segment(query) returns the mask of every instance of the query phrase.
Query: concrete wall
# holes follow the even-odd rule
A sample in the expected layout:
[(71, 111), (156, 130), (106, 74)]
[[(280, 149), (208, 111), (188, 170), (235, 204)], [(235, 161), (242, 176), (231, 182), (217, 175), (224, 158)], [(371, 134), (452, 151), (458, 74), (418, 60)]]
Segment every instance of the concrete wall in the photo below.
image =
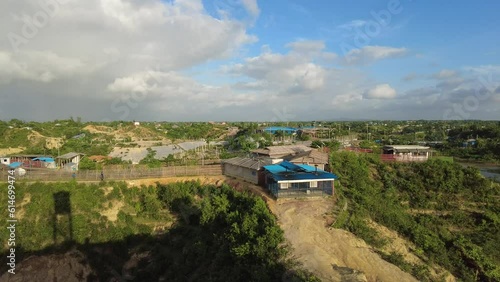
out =
[(229, 176), (242, 179), (252, 183), (254, 184), (258, 184), (258, 171), (256, 170), (251, 169), (243, 167), (233, 165), (228, 163), (224, 163), (223, 166), (223, 174)]

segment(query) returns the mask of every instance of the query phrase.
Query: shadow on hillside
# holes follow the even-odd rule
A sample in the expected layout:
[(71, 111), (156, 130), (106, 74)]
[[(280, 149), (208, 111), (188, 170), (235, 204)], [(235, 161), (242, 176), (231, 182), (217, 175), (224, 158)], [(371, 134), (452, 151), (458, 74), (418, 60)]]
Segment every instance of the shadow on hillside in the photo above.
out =
[[(91, 237), (82, 242), (76, 242), (73, 236), (71, 201), (71, 192), (53, 193), (54, 207), (51, 225), (53, 226), (53, 241), (51, 246), (38, 251), (28, 251), (18, 244), (15, 249), (16, 261), (15, 275), (8, 273), (9, 266), (5, 263), (0, 265), (0, 281), (173, 281), (206, 281), (209, 275), (213, 281), (237, 281), (264, 271), (259, 263), (255, 262), (245, 265), (241, 265), (235, 261), (224, 238), (213, 234), (218, 232), (218, 226), (200, 227), (200, 209), (193, 203), (177, 199), (173, 203), (178, 220), (166, 233), (130, 235), (121, 240), (102, 242), (91, 242)], [(280, 276), (286, 272), (286, 265), (278, 264), (272, 268), (266, 270)], [(0, 256), (5, 258), (10, 252), (5, 250)]]
[[(161, 236), (143, 235), (131, 235), (122, 240), (99, 243), (90, 243), (90, 237), (82, 244), (75, 242), (73, 236), (73, 217), (71, 207), (71, 193), (67, 191), (61, 191), (53, 194), (54, 208), (51, 218), (53, 245), (38, 251), (25, 251), (22, 246), (15, 246), (15, 276), (7, 271), (11, 268), (5, 263), (0, 266), (0, 281), (140, 281), (145, 279), (138, 279), (139, 275), (137, 270), (139, 266), (143, 267), (148, 262), (148, 254), (162, 242), (168, 242), (173, 239), (170, 232)], [(12, 253), (8, 250), (0, 254), (4, 258)], [(182, 223), (175, 228), (183, 228)], [(147, 277), (156, 280), (159, 278)]]
[(61, 242), (73, 241), (73, 218), (71, 210), (70, 192), (66, 191), (61, 191), (53, 194), (54, 206), (54, 212), (52, 215), (53, 237), (53, 241), (54, 245), (58, 245), (58, 237), (62, 237)]
[[(123, 240), (101, 243), (90, 243), (80, 244), (70, 241), (48, 247), (39, 251), (26, 251), (20, 246), (16, 246), (16, 266), (15, 275), (8, 273), (9, 266), (3, 263), (0, 269), (0, 281), (145, 281), (137, 278), (144, 275), (138, 275), (137, 267), (147, 265), (147, 253), (163, 240), (147, 235), (132, 235)], [(0, 256), (5, 257), (10, 253), (4, 251)], [(158, 281), (158, 277), (148, 277)], [(167, 234), (164, 239), (168, 238)]]

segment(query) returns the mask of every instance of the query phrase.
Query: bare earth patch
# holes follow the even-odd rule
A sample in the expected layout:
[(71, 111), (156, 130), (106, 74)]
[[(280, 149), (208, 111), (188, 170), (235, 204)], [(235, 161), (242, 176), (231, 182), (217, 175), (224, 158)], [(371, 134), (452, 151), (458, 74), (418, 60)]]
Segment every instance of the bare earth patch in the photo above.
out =
[(324, 281), (417, 281), (413, 276), (404, 272), (394, 265), (384, 260), (377, 254), (363, 241), (351, 233), (344, 230), (327, 227), (324, 215), (332, 209), (332, 200), (325, 198), (301, 199), (278, 200), (277, 205), (277, 215), (279, 224), (284, 231), (286, 239), (293, 245), (293, 254), (304, 266), (308, 270), (312, 272)]
[(17, 219), (21, 219), (24, 217), (25, 211), (24, 207), (31, 202), (31, 194), (27, 193), (26, 193), (22, 201), (19, 205), (17, 209)]
[(18, 148), (0, 148), (0, 156), (5, 156), (11, 154), (15, 154), (23, 151), (25, 148), (20, 147)]
[(111, 186), (107, 186), (109, 187), (101, 187), (101, 190), (103, 190), (105, 196), (106, 196), (113, 191), (114, 188)]
[(124, 205), (124, 202), (115, 200), (111, 202), (111, 208), (109, 208), (100, 212), (101, 215), (107, 217), (109, 221), (115, 222), (117, 220), (117, 216), (120, 210)]

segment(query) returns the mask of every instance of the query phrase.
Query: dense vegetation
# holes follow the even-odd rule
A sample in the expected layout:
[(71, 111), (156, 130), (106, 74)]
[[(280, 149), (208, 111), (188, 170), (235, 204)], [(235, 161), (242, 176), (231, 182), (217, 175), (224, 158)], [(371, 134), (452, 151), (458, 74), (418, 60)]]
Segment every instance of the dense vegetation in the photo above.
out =
[[(125, 183), (115, 183), (111, 186), (95, 185), (79, 184), (73, 181), (65, 183), (37, 183), (28, 185), (16, 182), (17, 215), (19, 219), (17, 227), (18, 236), (17, 243), (26, 250), (31, 251), (40, 250), (52, 245), (54, 241), (54, 227), (55, 205), (54, 196), (61, 192), (69, 192), (70, 198), (71, 213), (66, 216), (59, 216), (59, 221), (56, 241), (71, 240), (80, 244), (87, 242), (92, 243), (100, 243), (115, 240), (121, 240), (130, 235), (143, 233), (148, 234), (152, 232), (151, 224), (143, 224), (147, 222), (151, 223), (141, 205), (141, 195), (153, 191), (153, 187), (133, 188), (127, 188)], [(103, 215), (104, 211), (115, 208), (119, 202), (124, 203), (124, 207), (117, 213), (117, 220), (113, 222)], [(166, 221), (172, 220), (167, 210), (157, 214), (159, 219)], [(7, 193), (0, 193), (0, 199), (1, 203), (7, 203)], [(7, 235), (6, 231), (2, 229), (0, 233), (3, 243)], [(1, 216), (7, 219), (7, 209), (2, 209)], [(69, 229), (69, 220), (70, 216), (72, 221), (72, 239)], [(6, 191), (6, 185), (0, 185), (1, 191)]]
[[(96, 253), (92, 246), (109, 246), (116, 254), (110, 258), (123, 256), (128, 257), (145, 251), (150, 254), (141, 260), (133, 272), (136, 281), (156, 281), (161, 278), (170, 281), (279, 281), (286, 277), (301, 281), (318, 281), (314, 276), (298, 267), (296, 263), (288, 258), (288, 248), (284, 243), (283, 231), (278, 227), (275, 217), (271, 214), (263, 200), (250, 194), (238, 192), (227, 186), (202, 185), (198, 182), (188, 182), (165, 185), (135, 187), (129, 188), (123, 183), (112, 183), (97, 185), (78, 184), (74, 181), (67, 183), (37, 183), (29, 185), (18, 183), (16, 189), (18, 205), (18, 218), (16, 247), (26, 253), (51, 249), (65, 241), (75, 244), (85, 251), (97, 269), (110, 265), (120, 273), (123, 265), (105, 260), (106, 254)], [(110, 279), (109, 269), (97, 275), (100, 280)], [(5, 242), (8, 235), (6, 228), (0, 231), (0, 241)], [(117, 209), (116, 221), (109, 218), (111, 209)], [(67, 214), (61, 214), (59, 206), (68, 204), (70, 208), (64, 210)], [(0, 193), (0, 202), (7, 202), (7, 193)], [(2, 209), (1, 215), (7, 219), (6, 209)], [(58, 197), (62, 193), (68, 193), (68, 198)], [(0, 189), (5, 190), (5, 185), (1, 185)]]
[[(171, 233), (153, 254), (154, 259), (159, 262), (158, 267), (146, 270), (143, 280), (148, 280), (160, 274), (169, 281), (276, 281), (281, 279), (291, 264), (285, 260), (287, 253), (282, 230), (277, 226), (275, 218), (270, 212), (264, 202), (260, 198), (238, 192), (226, 186), (218, 188), (213, 186), (202, 186), (196, 183), (191, 182), (182, 184), (160, 185), (158, 191), (159, 199), (171, 210), (180, 217), (180, 224), (169, 233)], [(303, 271), (295, 271), (295, 277), (308, 280), (315, 281), (314, 277)]]
[[(463, 281), (500, 281), (500, 252), (498, 248), (500, 244), (500, 185), (483, 178), (475, 168), (463, 168), (457, 164), (436, 160), (420, 163), (382, 163), (369, 155), (346, 152), (338, 152), (331, 155), (332, 170), (338, 174), (341, 186), (337, 188), (340, 206), (347, 201), (348, 209), (340, 213), (335, 225), (353, 232), (378, 248), (386, 243), (366, 221), (370, 219), (398, 232), (417, 246), (415, 253), (430, 265), (437, 264), (444, 267)], [(422, 280), (429, 280), (429, 270), (425, 267), (407, 264), (394, 254), (391, 259), (396, 262)]]

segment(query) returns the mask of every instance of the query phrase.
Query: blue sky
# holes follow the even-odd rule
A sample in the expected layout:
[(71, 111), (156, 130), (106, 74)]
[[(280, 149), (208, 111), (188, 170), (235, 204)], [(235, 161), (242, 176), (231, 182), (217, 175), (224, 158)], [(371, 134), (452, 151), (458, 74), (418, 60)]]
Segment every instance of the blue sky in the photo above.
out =
[[(499, 119), (500, 105), (500, 18), (500, 2), (391, 0), (383, 1), (339, 1), (179, 0), (175, 1), (135, 0), (51, 1), (55, 4), (49, 10), (34, 0), (0, 3), (0, 33), (7, 35), (0, 42), (0, 94), (0, 118), (47, 119), (80, 116), (88, 120), (278, 120), (393, 119)], [(23, 34), (36, 13), (47, 13), (47, 21), (38, 24), (35, 34)], [(76, 100), (81, 107), (71, 109)]]

